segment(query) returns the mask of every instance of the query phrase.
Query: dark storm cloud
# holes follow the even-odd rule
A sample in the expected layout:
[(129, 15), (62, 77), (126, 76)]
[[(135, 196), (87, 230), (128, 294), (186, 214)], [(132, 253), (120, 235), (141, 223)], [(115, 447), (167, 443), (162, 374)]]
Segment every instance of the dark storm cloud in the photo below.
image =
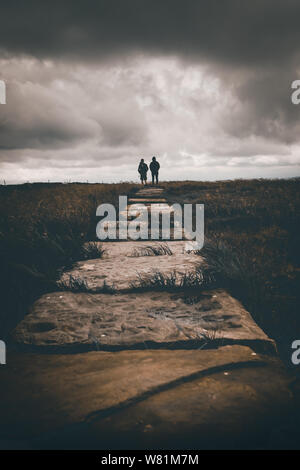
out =
[[(231, 135), (241, 139), (246, 138), (252, 135), (262, 136), (271, 141), (289, 144), (299, 141), (300, 109), (291, 103), (291, 84), (294, 79), (298, 77), (297, 67), (289, 66), (282, 68), (276, 65), (269, 67), (259, 67), (247, 68), (245, 73), (240, 76), (239, 71), (234, 68), (225, 71), (226, 76), (223, 87), (230, 86), (232, 94), (239, 105), (234, 111), (231, 109), (225, 110), (222, 116), (222, 128)], [(220, 76), (224, 75), (224, 70), (220, 72)]]
[(299, 19), (300, 5), (298, 0), (211, 0), (207, 1), (195, 0), (76, 0), (43, 2), (39, 0), (11, 0), (1, 4), (0, 46), (9, 53), (25, 53), (40, 57), (56, 56), (67, 56), (85, 58), (101, 57), (139, 50), (152, 53), (173, 53), (191, 57), (196, 56), (227, 62), (233, 62), (241, 64), (286, 62), (294, 59), (297, 54), (300, 37)]
[[(36, 0), (19, 1), (13, 0), (1, 5), (0, 49), (5, 54), (27, 54), (42, 58), (66, 59), (82, 62), (87, 60), (91, 62), (115, 60), (121, 56), (139, 53), (157, 55), (172, 54), (182, 59), (197, 63), (201, 61), (218, 67), (220, 74), (227, 75), (235, 94), (243, 105), (242, 110), (224, 121), (224, 130), (233, 136), (260, 135), (287, 143), (298, 140), (298, 129), (294, 128), (299, 114), (298, 109), (290, 104), (290, 83), (296, 78), (299, 59), (300, 30), (299, 26), (300, 0), (163, 0), (75, 0), (43, 2)], [(113, 146), (127, 139), (126, 128), (108, 122), (106, 126), (106, 142), (114, 141)], [(238, 71), (246, 68), (246, 75), (241, 78)]]
[[(108, 146), (112, 148), (137, 145), (147, 140), (147, 133), (143, 114), (141, 113), (133, 96), (127, 97), (128, 87), (124, 89), (124, 83), (112, 91), (110, 87), (113, 76), (106, 78), (100, 73), (102, 80), (100, 88), (97, 78), (90, 69), (88, 79), (84, 68), (73, 74), (68, 66), (49, 66), (32, 59), (12, 63), (8, 60), (4, 66), (8, 79), (7, 93), (8, 97), (6, 105), (1, 107), (0, 120), (0, 150), (24, 149), (28, 148), (55, 149), (73, 147), (83, 142), (91, 140), (102, 147)], [(27, 68), (24, 79), (21, 77)], [(4, 61), (0, 61), (0, 68)], [(55, 75), (54, 69), (57, 73), (57, 79)], [(13, 77), (18, 77), (19, 81)]]
[(62, 146), (67, 146), (75, 142), (93, 137), (96, 134), (100, 132), (100, 126), (93, 120), (83, 115), (74, 107), (69, 106), (67, 102), (52, 89), (39, 83), (33, 83), (29, 81), (21, 84), (17, 83), (9, 84), (8, 89), (9, 100), (6, 106), (1, 108), (0, 123), (0, 149), (45, 148), (58, 148)]
[[(291, 82), (299, 78), (300, 38), (300, 0), (294, 0), (80, 0), (40, 1), (36, 0), (0, 2), (0, 78), (6, 81), (8, 93), (7, 105), (1, 107), (0, 122), (0, 162), (5, 175), (10, 175), (13, 168), (17, 178), (28, 180), (34, 172), (35, 178), (64, 178), (66, 167), (76, 177), (93, 178), (99, 164), (104, 178), (131, 179), (138, 156), (161, 154), (162, 167), (168, 168), (169, 177), (190, 178), (199, 167), (210, 178), (240, 176), (239, 169), (247, 168), (250, 176), (261, 176), (261, 168), (266, 167), (266, 175), (280, 176), (281, 167), (299, 166), (300, 107), (291, 104)], [(285, 170), (287, 175), (294, 170)]]

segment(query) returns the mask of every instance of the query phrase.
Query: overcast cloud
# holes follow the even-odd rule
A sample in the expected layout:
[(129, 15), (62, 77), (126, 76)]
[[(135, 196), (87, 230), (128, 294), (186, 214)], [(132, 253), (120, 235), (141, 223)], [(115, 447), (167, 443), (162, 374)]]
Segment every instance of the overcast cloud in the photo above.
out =
[(0, 105), (0, 177), (8, 182), (41, 181), (105, 181), (136, 180), (138, 159), (144, 157), (148, 162), (154, 154), (162, 164), (162, 179), (217, 179), (241, 177), (275, 177), (298, 176), (300, 167), (300, 107), (291, 103), (291, 82), (300, 78), (300, 30), (299, 26), (300, 2), (295, 0), (169, 1), (117, 0), (46, 2), (13, 0), (1, 3), (0, 54), (0, 76), (7, 84), (7, 105)]

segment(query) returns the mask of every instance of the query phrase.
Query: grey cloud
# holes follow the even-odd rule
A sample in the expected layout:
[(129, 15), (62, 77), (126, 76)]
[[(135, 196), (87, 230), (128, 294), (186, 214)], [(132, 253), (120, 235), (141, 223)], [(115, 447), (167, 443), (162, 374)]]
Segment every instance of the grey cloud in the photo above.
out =
[(280, 63), (288, 61), (297, 55), (300, 33), (298, 22), (300, 7), (298, 0), (254, 0), (242, 2), (238, 0), (211, 0), (207, 1), (191, 0), (187, 1), (177, 0), (72, 0), (45, 2), (37, 0), (18, 1), (12, 0), (1, 5), (1, 15), (5, 20), (0, 29), (0, 43), (5, 51), (16, 53), (25, 53), (40, 57), (51, 57), (96, 58), (138, 51), (150, 53), (180, 54), (186, 56), (193, 56), (234, 63)]
[(93, 172), (97, 165), (103, 165), (108, 176), (112, 167), (121, 172), (132, 164), (131, 172), (138, 157), (156, 154), (161, 155), (170, 171), (180, 176), (180, 167), (186, 165), (184, 175), (198, 166), (222, 167), (229, 172), (230, 168), (280, 166), (280, 161), (287, 167), (299, 165), (299, 161), (291, 155), (297, 152), (300, 139), (300, 108), (291, 104), (291, 82), (298, 77), (300, 30), (298, 23), (300, 4), (298, 0), (188, 0), (73, 0), (45, 2), (31, 0), (23, 1), (12, 0), (1, 4), (1, 16), (4, 20), (0, 30), (0, 77), (8, 81), (8, 104), (0, 109), (0, 161), (7, 165), (18, 165), (31, 170), (36, 165), (42, 169), (68, 168)]
[(34, 148), (38, 147), (45, 148), (57, 148), (75, 143), (83, 139), (87, 139), (100, 132), (99, 125), (88, 117), (83, 115), (77, 110), (71, 106), (59, 95), (54, 90), (37, 83), (27, 82), (25, 83), (12, 83), (8, 88), (9, 99), (7, 105), (1, 108), (0, 123), (0, 149), (29, 148)]
[(100, 106), (95, 105), (97, 109), (93, 112), (93, 116), (102, 128), (102, 138), (100, 142), (102, 146), (108, 146), (115, 147), (129, 145), (137, 146), (141, 144), (146, 144), (147, 140), (147, 127), (144, 115), (139, 108), (134, 96), (126, 97), (126, 88), (120, 84), (117, 89), (112, 91), (111, 94), (100, 99)]
[(238, 104), (233, 113), (230, 109), (226, 116), (222, 116), (223, 122), (223, 128), (232, 135), (239, 138), (244, 138), (253, 135), (262, 136), (272, 141), (286, 144), (290, 144), (300, 140), (300, 108), (291, 103), (291, 84), (297, 73), (290, 68), (282, 69), (275, 67), (268, 69), (259, 68), (253, 71), (248, 71), (248, 75), (241, 80), (234, 77), (234, 71), (232, 71), (233, 78), (232, 87), (233, 94), (238, 102)]
[[(59, 70), (57, 78), (53, 73), (54, 65), (50, 68), (41, 63), (37, 66), (36, 62), (30, 63), (30, 58), (29, 62), (32, 67), (31, 74), (26, 70), (26, 79), (22, 80), (23, 67), (30, 67), (22, 60), (18, 68), (14, 62), (12, 68), (17, 78), (10, 78), (7, 85), (8, 94), (7, 105), (1, 107), (0, 122), (0, 149), (45, 148), (58, 149), (62, 147), (73, 147), (84, 141), (92, 140), (102, 147), (122, 147), (130, 145), (138, 145), (147, 140), (146, 124), (134, 96), (126, 96), (127, 89), (122, 84), (117, 86), (115, 91), (109, 88), (109, 79), (102, 77), (99, 87), (98, 77), (94, 78), (91, 70), (88, 84), (86, 81), (86, 69), (75, 72), (67, 67)], [(11, 64), (5, 63), (9, 71)], [(49, 71), (49, 77), (45, 73), (45, 69)], [(10, 69), (8, 76), (12, 73)]]

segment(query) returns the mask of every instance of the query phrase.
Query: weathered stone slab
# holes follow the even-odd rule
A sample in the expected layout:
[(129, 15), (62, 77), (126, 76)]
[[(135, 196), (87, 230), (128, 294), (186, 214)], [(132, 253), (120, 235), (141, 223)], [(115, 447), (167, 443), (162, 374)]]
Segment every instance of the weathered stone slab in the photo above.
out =
[[(142, 203), (129, 204), (125, 210), (120, 212), (120, 215), (126, 218), (130, 222), (143, 214), (143, 221), (139, 220), (138, 225), (142, 234), (142, 239), (156, 240), (158, 239), (162, 240), (165, 239), (170, 241), (179, 240), (193, 240), (195, 235), (189, 232), (183, 225), (183, 221), (174, 219), (174, 207), (166, 203), (153, 203), (153, 201), (146, 200)], [(119, 221), (104, 221), (103, 226), (107, 229), (109, 228), (117, 230), (116, 239), (118, 233), (119, 225)], [(159, 228), (159, 234), (154, 234), (156, 224)], [(165, 225), (163, 233), (162, 230), (163, 220), (165, 220), (164, 225)], [(145, 208), (147, 209), (147, 213), (145, 213)]]
[[(102, 259), (80, 263), (62, 278), (67, 279), (69, 275), (85, 281), (90, 289), (95, 291), (105, 285), (115, 286), (117, 294), (75, 293), (62, 291), (44, 295), (33, 305), (29, 314), (17, 327), (12, 336), (14, 347), (44, 352), (40, 354), (9, 352), (6, 366), (0, 369), (1, 384), (0, 391), (0, 448), (31, 448), (158, 449), (255, 448), (278, 447), (273, 436), (273, 430), (286, 422), (292, 402), (288, 386), (288, 380), (278, 359), (261, 353), (275, 353), (275, 345), (255, 323), (242, 305), (223, 290), (198, 293), (186, 292), (126, 292), (139, 273), (145, 278), (158, 271), (167, 276), (176, 271), (178, 275), (193, 272), (201, 260), (199, 256), (187, 253), (186, 242), (169, 242), (173, 255), (149, 256), (149, 241), (141, 242), (110, 242), (103, 244), (107, 251)], [(136, 201), (149, 205), (152, 200), (158, 201), (164, 191), (160, 188), (143, 188), (136, 195)], [(170, 211), (166, 204), (156, 204), (156, 210)], [(60, 352), (72, 352), (77, 354), (57, 354)]]
[(241, 304), (224, 291), (217, 290), (204, 293), (198, 296), (181, 293), (175, 294), (164, 292), (143, 292), (114, 295), (61, 292), (43, 295), (33, 306), (30, 312), (16, 328), (13, 335), (15, 341), (20, 345), (35, 348), (42, 348), (46, 350), (62, 351), (66, 350), (75, 351), (102, 349), (108, 350), (151, 347), (188, 348), (215, 347), (219, 345), (237, 343), (249, 345), (258, 351), (275, 352), (275, 345), (256, 324)]
[(287, 379), (277, 361), (256, 355), (247, 347), (229, 346), (217, 350), (179, 351), (157, 350), (111, 352), (96, 352), (72, 355), (10, 354), (7, 365), (1, 369), (0, 408), (1, 422), (0, 439), (23, 439), (22, 447), (45, 448), (85, 448), (170, 448), (175, 447), (191, 448), (191, 444), (203, 449), (203, 442), (216, 443), (222, 429), (221, 437), (228, 439), (228, 432), (233, 443), (241, 436), (247, 436), (249, 424), (264, 423), (265, 430), (270, 411), (275, 412), (275, 417), (283, 416), (290, 397), (287, 387)]
[(138, 198), (137, 202), (129, 201), (131, 202), (127, 207), (127, 211), (138, 211), (144, 209), (146, 206), (149, 212), (150, 208), (151, 208), (152, 212), (162, 212), (160, 213), (166, 212), (171, 214), (174, 213), (174, 208), (170, 205), (168, 204), (164, 201), (158, 202), (158, 200), (154, 201), (154, 202), (148, 199), (143, 202), (142, 203), (143, 200)]
[[(103, 259), (113, 259), (117, 258), (116, 262), (121, 258), (130, 258), (126, 261), (131, 262), (131, 258), (135, 257), (136, 250), (141, 251), (147, 247), (152, 246), (155, 248), (159, 248), (162, 244), (167, 247), (171, 250), (173, 255), (175, 256), (183, 254), (186, 252), (186, 241), (174, 241), (168, 242), (154, 241), (148, 240), (150, 241), (138, 241), (138, 243), (135, 241), (120, 241), (98, 242), (105, 250), (103, 257)], [(197, 256), (198, 261), (201, 261), (201, 257)]]
[(195, 450), (210, 449), (299, 449), (299, 443), (295, 435), (296, 426), (292, 427), (292, 434), (289, 428), (294, 412), (294, 403), (288, 387), (288, 379), (283, 369), (275, 361), (269, 363), (267, 367), (255, 368), (247, 367), (230, 369), (213, 374), (209, 374), (193, 381), (188, 381), (158, 394), (152, 395), (145, 400), (109, 416), (94, 416), (87, 430), (76, 439), (78, 443), (86, 442), (87, 447), (100, 446), (104, 449), (191, 449)]
[[(164, 242), (158, 241), (150, 241), (138, 241), (138, 243), (135, 241), (118, 241), (98, 242), (105, 250), (103, 257), (103, 259), (113, 259), (117, 258), (116, 262), (121, 258), (130, 258), (126, 261), (131, 262), (131, 258), (135, 257), (135, 251), (142, 251), (147, 247), (152, 246), (155, 248), (159, 248), (162, 244), (167, 247), (172, 251), (173, 256), (184, 254), (186, 251), (186, 241), (168, 241)], [(198, 261), (201, 261), (201, 257), (197, 256)]]
[[(145, 276), (150, 276), (159, 271), (165, 275), (169, 275), (176, 271), (179, 276), (189, 272), (193, 272), (201, 261), (200, 257), (192, 253), (184, 252), (186, 246), (184, 241), (177, 243), (170, 242), (168, 245), (174, 253), (172, 256), (165, 255), (159, 256), (134, 256), (135, 250), (139, 247), (151, 245), (154, 242), (142, 243), (132, 242), (119, 242), (120, 248), (115, 247), (118, 242), (113, 243), (108, 242), (103, 245), (106, 250), (106, 256), (102, 259), (95, 259), (78, 262), (73, 269), (63, 274), (61, 278), (62, 282), (68, 282), (70, 275), (77, 279), (80, 279), (86, 282), (90, 290), (95, 291), (104, 285), (113, 287), (119, 291), (129, 289), (133, 283), (137, 280), (138, 274)], [(118, 259), (116, 259), (116, 253), (118, 253)], [(156, 246), (155, 241), (153, 246)]]
[(148, 204), (153, 202), (154, 203), (166, 203), (166, 199), (164, 198), (153, 198), (149, 196), (143, 198), (142, 197), (136, 198), (129, 198), (128, 201), (130, 204), (139, 203), (148, 203)]
[(164, 189), (162, 188), (150, 187), (146, 187), (148, 188), (142, 188), (136, 192), (134, 196), (140, 196), (144, 197), (149, 196), (156, 195), (160, 196), (164, 191)]

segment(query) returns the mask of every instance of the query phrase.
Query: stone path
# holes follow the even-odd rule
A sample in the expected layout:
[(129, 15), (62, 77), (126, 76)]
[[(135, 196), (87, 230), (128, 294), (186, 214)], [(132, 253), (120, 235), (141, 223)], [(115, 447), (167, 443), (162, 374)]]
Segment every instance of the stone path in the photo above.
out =
[[(132, 241), (114, 242), (106, 242), (104, 258), (79, 262), (68, 273), (64, 273), (59, 283), (65, 289), (44, 295), (33, 304), (28, 314), (12, 334), (14, 352), (8, 355), (7, 365), (1, 369), (0, 408), (1, 422), (0, 445), (15, 448), (139, 448), (143, 449), (174, 448), (238, 448), (255, 446), (261, 448), (275, 445), (271, 427), (289, 412), (291, 401), (287, 378), (276, 354), (276, 345), (258, 326), (240, 303), (223, 290), (202, 291), (179, 287), (183, 280), (201, 275), (201, 256), (187, 250), (186, 241)], [(137, 202), (157, 204), (157, 209), (167, 202), (162, 188), (144, 187), (128, 200), (129, 207)], [(169, 289), (158, 287), (162, 283), (169, 283)]]
[[(103, 288), (104, 285), (111, 287), (118, 291), (127, 290), (131, 288), (133, 284), (139, 281), (139, 275), (151, 277), (155, 272), (160, 272), (169, 277), (175, 270), (179, 276), (187, 273), (194, 272), (200, 261), (198, 256), (192, 253), (188, 254), (185, 250), (185, 242), (171, 242), (162, 244), (158, 242), (144, 242), (124, 241), (122, 242), (106, 242), (104, 258), (91, 260), (80, 262), (71, 270), (63, 274), (62, 280), (68, 284), (68, 280), (71, 276), (76, 279), (84, 280), (92, 291)], [(159, 249), (161, 246), (169, 248), (173, 254), (161, 256), (147, 256), (147, 247), (151, 247)]]
[(208, 345), (217, 344), (222, 345), (230, 343), (250, 345), (255, 350), (275, 353), (275, 345), (253, 321), (251, 317), (241, 304), (224, 291), (204, 292), (195, 303), (188, 303), (189, 298), (185, 298), (184, 293), (174, 294), (163, 292), (131, 293), (114, 295), (59, 292), (44, 296), (34, 304), (30, 314), (16, 328), (14, 335), (16, 341), (29, 349), (43, 349), (57, 351), (108, 350), (136, 348), (140, 349), (161, 347), (176, 348), (199, 348)]

